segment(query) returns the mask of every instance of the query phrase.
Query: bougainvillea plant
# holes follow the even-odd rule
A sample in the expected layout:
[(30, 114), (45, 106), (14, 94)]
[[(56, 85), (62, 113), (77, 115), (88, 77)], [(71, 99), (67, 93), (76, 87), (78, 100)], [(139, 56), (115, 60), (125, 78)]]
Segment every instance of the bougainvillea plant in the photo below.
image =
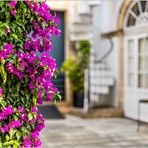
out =
[(56, 36), (60, 36), (60, 31), (57, 25), (59, 20), (55, 12), (51, 11), (47, 4), (43, 2), (38, 2), (27, 0), (20, 0), (18, 1), (14, 0), (12, 1), (0, 1), (0, 147), (41, 147), (41, 142), (39, 138), (40, 131), (45, 127), (44, 120), (41, 114), (39, 114), (36, 105), (38, 104), (42, 104), (43, 100), (52, 101), (55, 103), (57, 98), (59, 97), (59, 93), (52, 83), (52, 79), (57, 73), (57, 69), (55, 60), (47, 54), (52, 50), (52, 42), (51, 37), (54, 33)]

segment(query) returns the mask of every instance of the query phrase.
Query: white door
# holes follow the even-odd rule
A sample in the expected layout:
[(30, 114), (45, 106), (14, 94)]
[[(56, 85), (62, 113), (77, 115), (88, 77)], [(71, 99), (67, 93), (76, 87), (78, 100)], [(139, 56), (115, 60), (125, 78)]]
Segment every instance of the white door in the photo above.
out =
[[(124, 76), (125, 80), (125, 95), (124, 112), (126, 116), (135, 119), (137, 119), (138, 107), (138, 103), (140, 99), (144, 99), (148, 100), (148, 0), (133, 0), (127, 10), (124, 23), (125, 43), (125, 55), (124, 53), (125, 58), (124, 60), (125, 66), (124, 68), (125, 72)], [(141, 107), (141, 120), (146, 121), (148, 121), (148, 104), (142, 104)]]
[[(140, 99), (144, 99), (148, 100), (148, 34), (144, 33), (145, 34), (136, 35), (125, 37), (125, 107), (125, 115), (128, 117), (135, 119), (137, 119), (137, 115), (138, 111), (137, 106), (138, 108), (138, 102)], [(140, 119), (144, 121), (148, 121), (148, 104), (142, 104), (141, 107), (141, 117)]]

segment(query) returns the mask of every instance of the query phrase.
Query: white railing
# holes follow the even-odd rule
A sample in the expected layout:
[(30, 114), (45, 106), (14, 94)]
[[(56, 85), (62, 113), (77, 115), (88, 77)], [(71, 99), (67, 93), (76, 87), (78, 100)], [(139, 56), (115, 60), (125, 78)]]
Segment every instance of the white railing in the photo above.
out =
[[(111, 56), (113, 49), (113, 45), (112, 40), (109, 40), (110, 44), (110, 47), (108, 51), (107, 51), (98, 61), (96, 56), (95, 58), (95, 54), (90, 55), (90, 65), (88, 69), (85, 69), (84, 75), (84, 106), (83, 111), (86, 112), (92, 107), (99, 102), (100, 102), (100, 97), (101, 95), (105, 95), (109, 93), (109, 86), (113, 85), (113, 79), (112, 70), (110, 65), (111, 61)], [(104, 87), (103, 85), (104, 83)]]

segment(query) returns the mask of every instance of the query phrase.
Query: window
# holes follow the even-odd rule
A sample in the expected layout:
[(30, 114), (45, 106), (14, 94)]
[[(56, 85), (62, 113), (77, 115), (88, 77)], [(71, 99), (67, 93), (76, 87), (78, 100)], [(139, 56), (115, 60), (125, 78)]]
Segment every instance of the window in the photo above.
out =
[(138, 87), (141, 87), (148, 88), (148, 37), (144, 38), (142, 38), (138, 40), (138, 44), (139, 46), (138, 51), (139, 49), (138, 58)]
[(127, 77), (128, 87), (148, 88), (148, 36), (144, 35), (143, 37), (141, 36), (139, 37), (133, 36), (133, 40), (132, 38), (128, 40), (127, 41)]
[(128, 28), (130, 26), (134, 26), (136, 22), (136, 20), (130, 13), (129, 15), (127, 24)]
[(148, 23), (148, 0), (140, 0), (136, 1), (137, 0), (133, 1), (133, 2), (129, 9), (128, 8), (127, 17), (126, 24), (125, 24), (127, 28), (130, 27), (134, 27), (140, 24), (143, 24)]
[(133, 40), (129, 40), (128, 43), (128, 86), (132, 86), (130, 87), (134, 86), (134, 41)]
[(125, 22), (125, 29), (124, 27), (125, 34), (127, 38), (126, 45), (127, 50), (125, 51), (127, 52), (126, 56), (127, 60), (126, 65), (126, 76), (127, 86), (133, 88), (148, 88), (148, 28), (148, 0), (133, 0), (127, 11)]

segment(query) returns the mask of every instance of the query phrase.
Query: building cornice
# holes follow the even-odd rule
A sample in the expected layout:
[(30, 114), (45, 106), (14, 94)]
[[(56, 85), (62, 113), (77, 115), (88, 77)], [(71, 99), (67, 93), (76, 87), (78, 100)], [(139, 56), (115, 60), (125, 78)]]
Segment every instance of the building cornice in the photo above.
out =
[(116, 36), (123, 35), (123, 29), (119, 29), (114, 31), (113, 31), (101, 34), (101, 37), (104, 38), (111, 38)]

